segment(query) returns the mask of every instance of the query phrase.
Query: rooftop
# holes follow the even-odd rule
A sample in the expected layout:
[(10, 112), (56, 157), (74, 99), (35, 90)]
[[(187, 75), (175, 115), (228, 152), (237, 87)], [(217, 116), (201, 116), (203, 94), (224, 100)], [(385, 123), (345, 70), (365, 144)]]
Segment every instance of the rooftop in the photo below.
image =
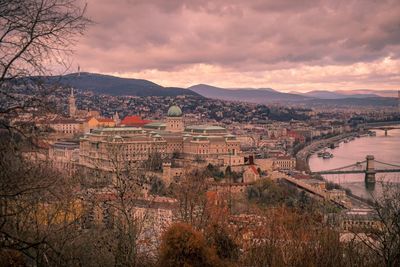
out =
[(122, 120), (120, 124), (122, 125), (135, 126), (142, 126), (146, 124), (151, 123), (151, 121), (149, 120), (144, 120), (139, 116), (127, 116)]

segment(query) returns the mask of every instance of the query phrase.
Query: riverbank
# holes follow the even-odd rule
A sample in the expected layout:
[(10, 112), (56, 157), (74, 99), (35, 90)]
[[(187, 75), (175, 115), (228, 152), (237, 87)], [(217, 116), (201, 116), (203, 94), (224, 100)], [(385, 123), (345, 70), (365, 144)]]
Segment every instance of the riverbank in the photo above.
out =
[[(312, 154), (308, 159), (308, 164), (312, 172), (330, 170), (356, 164), (358, 162), (364, 161), (367, 155), (373, 155), (375, 159), (375, 168), (382, 169), (386, 168), (384, 164), (389, 164), (400, 165), (400, 150), (398, 149), (400, 142), (400, 129), (393, 129), (386, 135), (384, 129), (377, 129), (374, 135), (357, 138), (350, 142), (340, 144), (340, 146), (334, 149), (326, 149), (327, 152), (334, 154), (334, 158), (326, 159), (318, 157), (316, 153)], [(376, 184), (365, 184), (365, 173), (357, 173), (335, 174), (323, 175), (324, 180), (333, 183), (341, 185), (343, 188), (351, 190), (354, 195), (366, 199), (370, 199), (382, 196), (383, 190), (382, 184), (389, 183), (400, 184), (400, 173), (376, 173)], [(355, 169), (359, 168), (355, 165)]]
[(329, 144), (334, 143), (341, 142), (341, 141), (350, 137), (354, 137), (356, 135), (360, 133), (358, 132), (348, 132), (350, 133), (346, 133), (334, 136), (329, 138), (316, 141), (312, 142), (301, 150), (296, 154), (296, 169), (300, 171), (303, 171), (307, 173), (311, 173), (311, 170), (309, 165), (308, 160), (311, 155), (317, 151), (329, 146)]

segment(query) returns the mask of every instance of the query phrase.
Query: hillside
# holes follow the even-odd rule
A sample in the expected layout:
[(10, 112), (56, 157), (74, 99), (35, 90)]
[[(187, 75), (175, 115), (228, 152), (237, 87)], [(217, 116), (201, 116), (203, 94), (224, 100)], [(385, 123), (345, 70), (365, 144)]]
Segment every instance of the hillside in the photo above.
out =
[(311, 97), (305, 96), (289, 93), (282, 93), (269, 88), (251, 89), (244, 88), (238, 89), (229, 89), (221, 88), (203, 84), (199, 84), (189, 87), (188, 89), (197, 93), (205, 97), (224, 100), (235, 101), (240, 101), (264, 104), (275, 102), (285, 102), (302, 101), (312, 99)]
[(72, 87), (76, 89), (92, 91), (96, 93), (113, 95), (117, 96), (121, 95), (138, 96), (166, 96), (189, 95), (198, 95), (198, 94), (187, 89), (172, 87), (163, 87), (155, 83), (143, 79), (123, 78), (107, 75), (88, 73), (74, 73), (61, 76), (52, 76), (42, 77), (44, 82), (53, 84), (58, 83), (64, 86)]
[(366, 107), (364, 106), (386, 107), (396, 107), (397, 105), (397, 99), (395, 98), (379, 97), (369, 97), (367, 98), (351, 98), (329, 99), (315, 99), (307, 101), (306, 103), (311, 106), (331, 106), (342, 107), (357, 106), (361, 106)]
[(379, 95), (372, 93), (362, 93), (356, 94), (358, 93), (352, 93), (351, 91), (346, 94), (340, 91), (336, 91), (334, 92), (330, 91), (316, 90), (317, 91), (312, 91), (305, 93), (301, 94), (303, 95), (316, 98), (323, 99), (335, 99), (354, 98), (362, 98), (375, 97), (379, 97)]

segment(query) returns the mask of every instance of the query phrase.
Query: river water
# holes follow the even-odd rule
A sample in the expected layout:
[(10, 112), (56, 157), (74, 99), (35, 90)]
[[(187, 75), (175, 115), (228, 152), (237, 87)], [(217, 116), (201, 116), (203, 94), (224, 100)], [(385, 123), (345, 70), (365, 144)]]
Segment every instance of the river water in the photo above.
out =
[[(387, 137), (381, 129), (376, 131), (377, 135), (357, 138), (353, 141), (346, 143), (341, 142), (339, 147), (334, 149), (326, 149), (326, 151), (331, 152), (335, 157), (328, 159), (319, 158), (315, 153), (309, 159), (309, 166), (312, 171), (328, 170), (364, 161), (367, 155), (374, 155), (375, 160), (396, 165), (400, 165), (400, 129), (389, 130)], [(353, 194), (366, 198), (371, 198), (371, 195), (381, 196), (382, 192), (382, 183), (388, 182), (400, 184), (400, 173), (378, 173), (376, 176), (377, 183), (373, 186), (366, 186), (364, 179), (365, 174), (346, 174), (324, 175), (324, 178), (329, 181), (340, 184), (342, 187), (350, 189)], [(377, 168), (383, 165), (375, 163)]]

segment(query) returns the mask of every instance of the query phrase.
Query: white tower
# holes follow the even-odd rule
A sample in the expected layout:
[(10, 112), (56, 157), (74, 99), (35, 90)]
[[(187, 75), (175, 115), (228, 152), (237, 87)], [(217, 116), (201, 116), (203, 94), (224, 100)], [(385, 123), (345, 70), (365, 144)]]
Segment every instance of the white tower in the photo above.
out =
[(70, 117), (74, 117), (76, 114), (76, 100), (74, 94), (73, 88), (71, 88), (71, 93), (69, 97), (69, 115)]
[(117, 111), (116, 111), (114, 115), (113, 114), (113, 119), (116, 125), (118, 125), (121, 121), (119, 117), (119, 115)]

